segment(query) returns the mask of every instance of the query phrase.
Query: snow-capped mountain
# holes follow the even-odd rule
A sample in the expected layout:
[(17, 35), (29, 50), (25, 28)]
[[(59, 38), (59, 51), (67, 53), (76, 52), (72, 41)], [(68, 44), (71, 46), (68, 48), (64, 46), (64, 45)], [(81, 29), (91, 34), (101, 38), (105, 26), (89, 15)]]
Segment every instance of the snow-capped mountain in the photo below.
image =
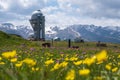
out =
[[(62, 40), (71, 39), (73, 40), (78, 37), (82, 37), (82, 39), (84, 39), (88, 41), (96, 41), (109, 42), (120, 43), (120, 27), (116, 26), (117, 27), (113, 26), (109, 26), (105, 27), (92, 25), (72, 25), (63, 29), (59, 29), (61, 28), (56, 26), (54, 27), (52, 27), (48, 30), (46, 30), (46, 39), (52, 39), (56, 38), (56, 37), (61, 39)], [(33, 35), (34, 32), (33, 31), (31, 26), (26, 26), (22, 25), (18, 26), (14, 26), (13, 24), (9, 23), (2, 23), (4, 24), (0, 24), (0, 30), (10, 34), (16, 34), (21, 36), (26, 39), (31, 35)]]
[(92, 25), (72, 25), (62, 30), (56, 27), (55, 27), (49, 32), (53, 33), (51, 31), (57, 32), (53, 34), (45, 34), (50, 36), (49, 37), (49, 38), (60, 37), (58, 38), (65, 39), (72, 39), (72, 40), (76, 38), (77, 37), (81, 37), (86, 40), (89, 41), (96, 41), (109, 42), (120, 43), (120, 27), (116, 26), (109, 26), (105, 27)]
[[(63, 40), (69, 39), (73, 39), (72, 40), (76, 38), (76, 37), (80, 37), (80, 33), (79, 33), (71, 28), (72, 27), (68, 27), (64, 29), (60, 29), (60, 28), (56, 26), (56, 27), (51, 28), (51, 30), (47, 31), (46, 32), (46, 38), (50, 39), (53, 38), (53, 39), (57, 37)], [(49, 34), (52, 33), (54, 34)], [(48, 32), (49, 32), (49, 33), (48, 33)]]
[(104, 27), (92, 25), (74, 25), (70, 26), (70, 27), (81, 34), (81, 38), (82, 37), (88, 40), (89, 41), (96, 41), (111, 42), (120, 43), (120, 27), (116, 26), (117, 27), (113, 26), (110, 26)]
[(16, 34), (21, 36), (26, 39), (32, 34), (33, 34), (33, 32), (32, 28), (29, 27), (31, 26), (26, 26), (22, 25), (18, 26), (14, 26), (13, 24), (9, 23), (2, 23), (4, 24), (0, 24), (0, 30), (9, 34)]

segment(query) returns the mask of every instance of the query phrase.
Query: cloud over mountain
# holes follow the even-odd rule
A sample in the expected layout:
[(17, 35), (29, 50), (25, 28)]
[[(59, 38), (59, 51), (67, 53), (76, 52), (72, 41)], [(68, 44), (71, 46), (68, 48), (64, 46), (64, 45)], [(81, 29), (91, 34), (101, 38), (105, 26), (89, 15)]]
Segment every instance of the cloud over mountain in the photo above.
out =
[(120, 1), (118, 0), (82, 0), (0, 0), (0, 13), (1, 17), (0, 22), (11, 22), (16, 24), (20, 24), (21, 23), (25, 25), (25, 24), (29, 24), (30, 25), (28, 20), (29, 20), (31, 15), (33, 11), (40, 9), (41, 9), (46, 18), (46, 26), (49, 27), (53, 25), (61, 25), (78, 24), (87, 24), (104, 25), (115, 25), (119, 26), (120, 24)]

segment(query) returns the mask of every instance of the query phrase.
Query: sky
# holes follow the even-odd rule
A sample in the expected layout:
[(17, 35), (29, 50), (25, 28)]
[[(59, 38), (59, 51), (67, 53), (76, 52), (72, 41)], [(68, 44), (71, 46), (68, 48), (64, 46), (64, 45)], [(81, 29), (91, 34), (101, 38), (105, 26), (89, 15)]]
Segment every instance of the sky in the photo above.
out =
[(32, 14), (35, 10), (39, 10), (40, 9), (45, 17), (46, 23), (45, 22), (46, 27), (50, 27), (55, 26), (63, 27), (68, 25), (79, 24), (86, 24), (90, 25), (93, 24), (99, 26), (120, 26), (120, 0), (0, 0), (0, 23), (2, 23), (7, 22), (12, 23), (16, 25), (30, 25), (29, 20), (30, 19)]

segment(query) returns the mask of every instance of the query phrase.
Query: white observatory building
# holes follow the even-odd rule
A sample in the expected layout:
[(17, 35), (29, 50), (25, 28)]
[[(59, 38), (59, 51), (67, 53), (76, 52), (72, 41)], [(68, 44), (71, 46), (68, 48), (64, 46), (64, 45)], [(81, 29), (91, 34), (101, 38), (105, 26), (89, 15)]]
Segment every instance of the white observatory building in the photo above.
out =
[(45, 17), (42, 13), (41, 10), (38, 10), (33, 12), (30, 20), (29, 20), (32, 27), (34, 31), (34, 39), (37, 40), (45, 40)]

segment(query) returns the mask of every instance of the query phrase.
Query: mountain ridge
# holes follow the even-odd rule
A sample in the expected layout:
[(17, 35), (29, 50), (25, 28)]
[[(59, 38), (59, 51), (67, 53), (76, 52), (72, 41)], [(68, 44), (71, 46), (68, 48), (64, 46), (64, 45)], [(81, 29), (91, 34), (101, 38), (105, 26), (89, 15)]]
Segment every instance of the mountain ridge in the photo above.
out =
[[(120, 27), (118, 26), (113, 27), (111, 26), (102, 27), (102, 26), (89, 25), (73, 24), (75, 25), (70, 25), (70, 26), (63, 29), (59, 29), (61, 28), (56, 26), (54, 27), (53, 27), (46, 31), (46, 39), (53, 39), (57, 37), (61, 39), (62, 40), (70, 39), (73, 40), (78, 37), (81, 37), (87, 41), (98, 41), (107, 42), (120, 43)], [(30, 38), (28, 37), (32, 35), (33, 35), (34, 31), (33, 33), (32, 27), (28, 26), (21, 25), (19, 26), (15, 26), (11, 23), (2, 23), (4, 24), (0, 24), (0, 30), (10, 34), (16, 34), (21, 36), (26, 39)]]

